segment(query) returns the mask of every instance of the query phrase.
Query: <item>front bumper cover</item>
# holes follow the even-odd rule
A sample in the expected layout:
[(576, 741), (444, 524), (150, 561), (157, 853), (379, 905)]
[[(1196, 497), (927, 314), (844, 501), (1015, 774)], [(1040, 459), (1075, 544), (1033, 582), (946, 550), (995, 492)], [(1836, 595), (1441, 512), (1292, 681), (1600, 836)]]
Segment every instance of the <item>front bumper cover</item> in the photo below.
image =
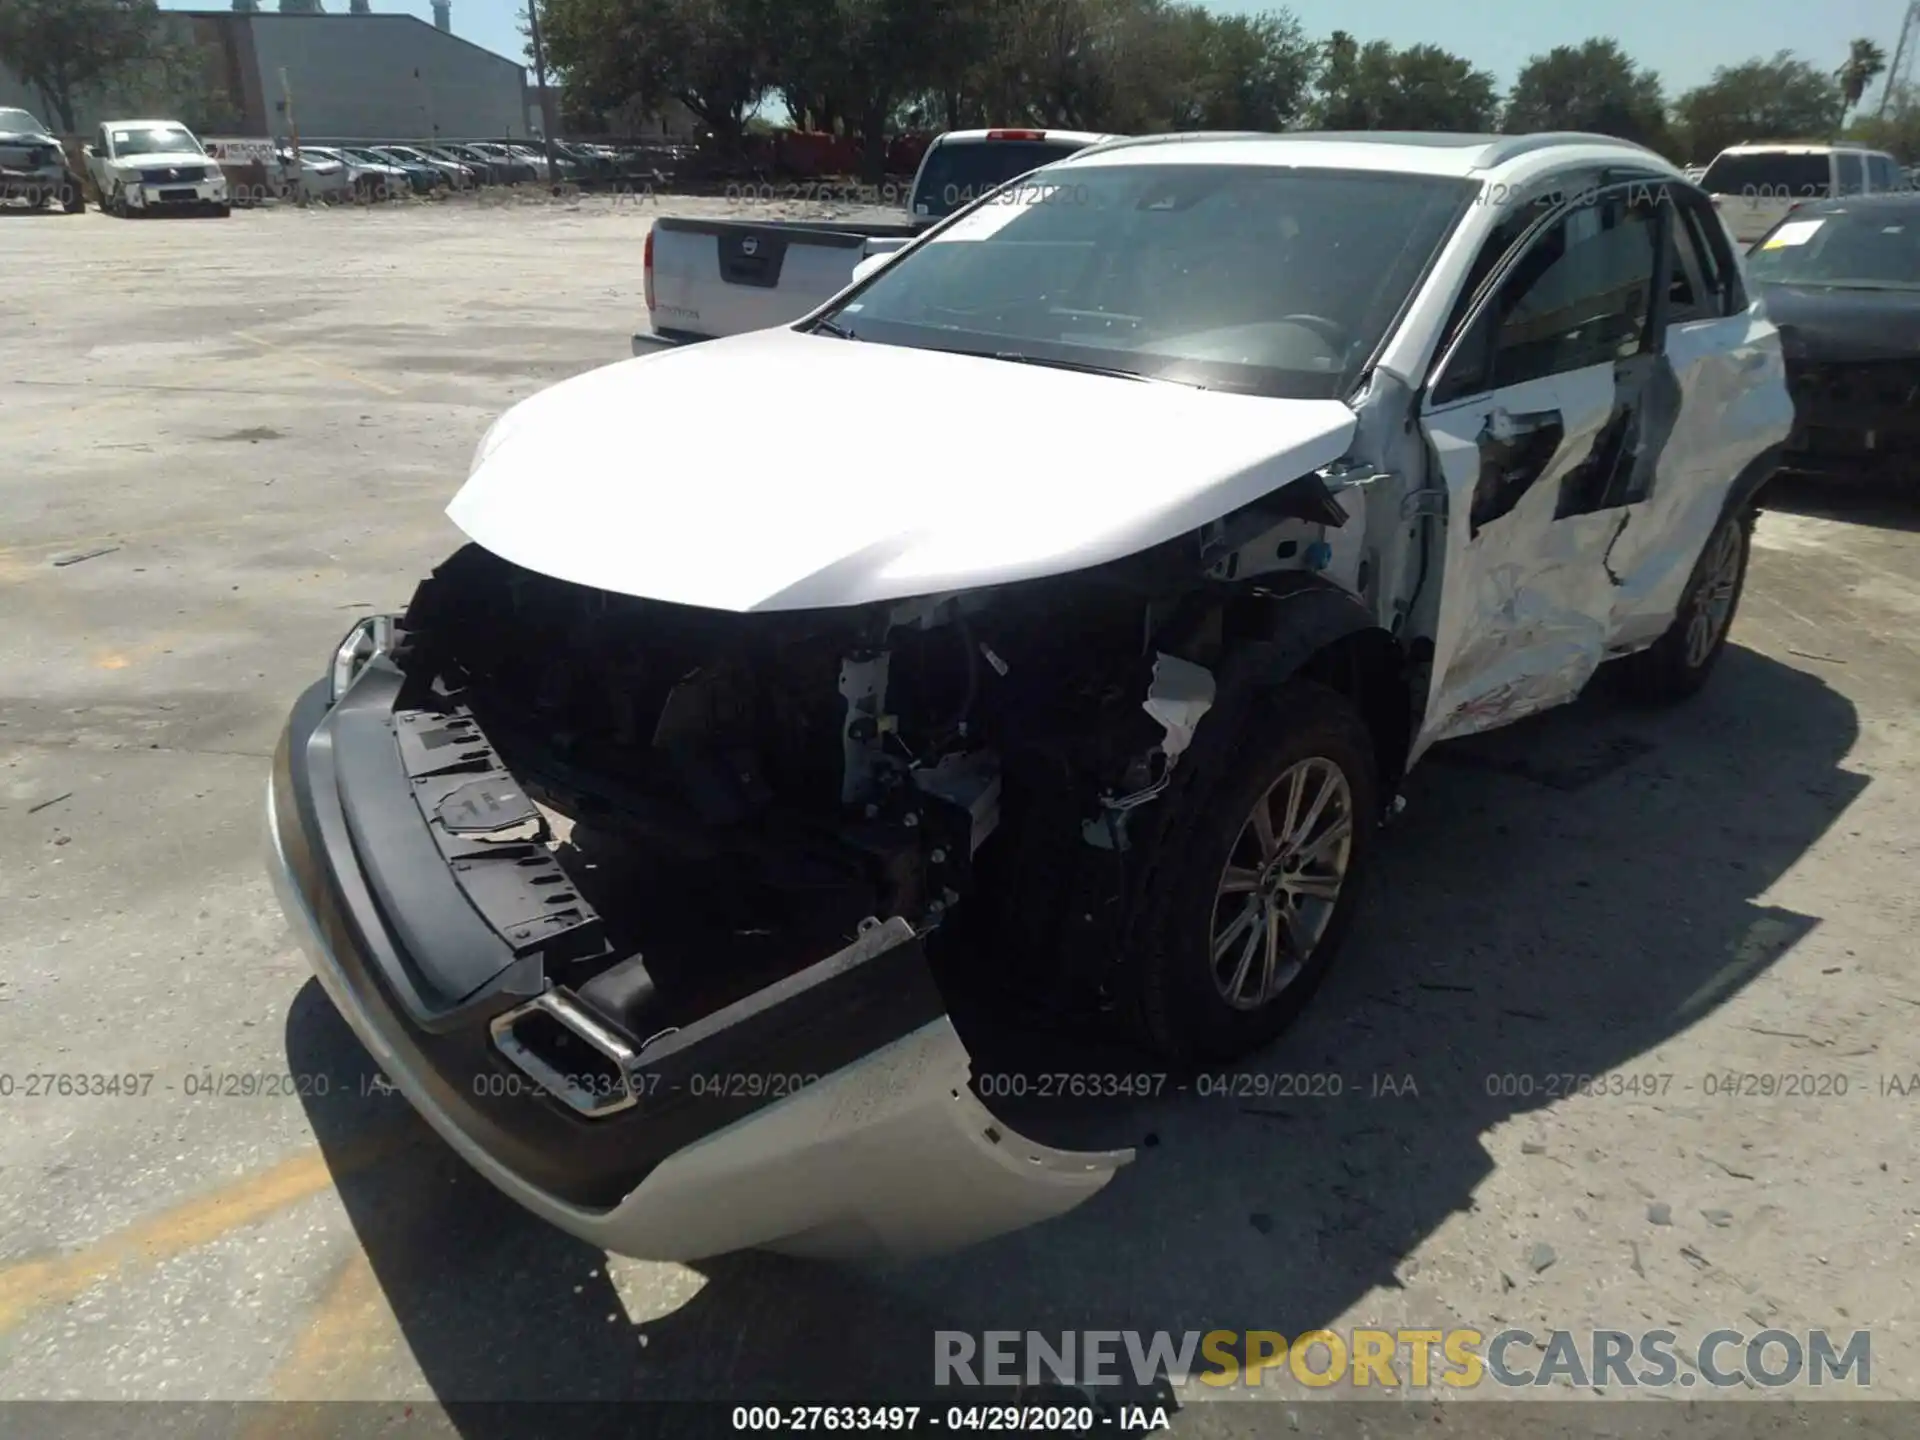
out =
[(0, 167), (0, 195), (33, 192), (57, 192), (64, 186), (74, 183), (73, 178), (63, 165), (57, 163), (32, 169), (19, 169)]
[(229, 200), (228, 186), (224, 178), (212, 180), (154, 184), (134, 183), (122, 185), (120, 193), (130, 208), (157, 210), (226, 204)]
[(1845, 362), (1789, 355), (1789, 379), (1796, 407), (1796, 425), (1787, 442), (1782, 469), (1797, 473), (1834, 477), (1879, 477), (1920, 476), (1920, 360), (1905, 358), (1860, 360)]
[[(341, 775), (359, 764), (346, 753), (365, 742), (348, 732), (392, 703), (397, 672), (376, 660), (333, 707), (321, 684), (300, 698), (281, 742), (267, 796), (268, 867), (289, 922), (324, 989), (386, 1075), (435, 1130), (489, 1181), (534, 1213), (594, 1246), (646, 1259), (690, 1260), (750, 1247), (824, 1258), (907, 1257), (960, 1247), (1061, 1214), (1098, 1192), (1133, 1152), (1064, 1152), (1026, 1140), (997, 1120), (969, 1090), (970, 1060), (930, 981), (918, 940), (903, 923), (687, 1028), (658, 1047), (643, 1047), (645, 1101), (598, 1120), (490, 1078), (516, 1074), (491, 1042), (488, 1021), (528, 1000), (538, 966), (513, 965), (452, 1010), (418, 1024), (391, 978), (408, 967), (376, 889), (393, 899), (390, 840), (410, 841), (397, 804), (354, 829), (342, 800)], [(778, 1097), (713, 1082), (731, 1074), (812, 1073), (820, 1078)], [(420, 869), (412, 876), (427, 909), (444, 900), (450, 877)], [(412, 804), (396, 757), (397, 799)], [(381, 810), (379, 799), (355, 792), (348, 799)]]

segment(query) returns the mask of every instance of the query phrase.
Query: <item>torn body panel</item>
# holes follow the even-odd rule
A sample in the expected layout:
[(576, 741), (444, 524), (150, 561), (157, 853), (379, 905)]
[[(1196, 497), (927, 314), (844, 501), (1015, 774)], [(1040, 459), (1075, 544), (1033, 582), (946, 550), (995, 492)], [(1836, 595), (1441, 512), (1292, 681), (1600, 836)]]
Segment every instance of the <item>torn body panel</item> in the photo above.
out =
[(1776, 336), (1763, 319), (1744, 314), (1670, 327), (1664, 351), (1634, 370), (1610, 363), (1521, 384), (1428, 412), (1423, 426), (1448, 491), (1450, 513), (1467, 519), (1450, 525), (1434, 630), (1433, 680), (1413, 754), (1435, 743), (1501, 725), (1575, 697), (1605, 660), (1651, 644), (1670, 624), (1696, 560), (1749, 466), (1784, 441), (1793, 423)]
[[(1029, 1141), (992, 1116), (968, 1088), (970, 1061), (928, 966), (932, 922), (866, 919), (846, 944), (816, 912), (785, 908), (764, 928), (742, 882), (716, 914), (691, 895), (676, 896), (701, 919), (651, 932), (647, 963), (633, 945), (659, 901), (645, 840), (601, 848), (581, 839), (577, 804), (569, 842), (556, 846), (543, 820), (532, 837), (520, 834), (531, 808), (517, 775), (541, 749), (522, 734), (499, 750), (484, 724), (508, 713), (475, 677), (461, 674), (444, 600), (417, 607), (439, 635), (397, 629), (397, 656), (371, 656), (336, 703), (317, 685), (294, 711), (268, 793), (269, 871), (321, 982), (388, 1076), (447, 1141), (515, 1200), (588, 1242), (644, 1258), (690, 1259), (751, 1246), (807, 1255), (914, 1255), (986, 1238), (1061, 1213), (1097, 1192), (1131, 1152), (1070, 1153)], [(635, 791), (582, 766), (570, 795), (598, 794), (584, 819), (612, 827)], [(899, 854), (880, 851), (863, 874), (868, 893), (927, 894)], [(760, 849), (768, 863), (795, 867), (834, 850), (827, 839), (772, 835)], [(505, 867), (477, 885), (461, 865)], [(465, 914), (471, 935), (446, 930), (446, 917)], [(625, 890), (638, 905), (608, 903)]]

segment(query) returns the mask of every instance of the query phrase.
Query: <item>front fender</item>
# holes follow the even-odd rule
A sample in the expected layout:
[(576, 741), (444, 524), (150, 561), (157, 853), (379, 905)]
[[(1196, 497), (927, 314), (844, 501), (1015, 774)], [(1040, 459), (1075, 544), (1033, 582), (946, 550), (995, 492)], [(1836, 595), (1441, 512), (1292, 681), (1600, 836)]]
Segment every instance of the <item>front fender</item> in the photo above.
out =
[(1320, 652), (1349, 637), (1367, 631), (1381, 631), (1373, 615), (1357, 597), (1332, 582), (1310, 575), (1299, 575), (1279, 584), (1269, 584), (1236, 605), (1232, 625), (1241, 638), (1230, 646), (1215, 674), (1223, 702), (1234, 690), (1274, 690), (1291, 679)]

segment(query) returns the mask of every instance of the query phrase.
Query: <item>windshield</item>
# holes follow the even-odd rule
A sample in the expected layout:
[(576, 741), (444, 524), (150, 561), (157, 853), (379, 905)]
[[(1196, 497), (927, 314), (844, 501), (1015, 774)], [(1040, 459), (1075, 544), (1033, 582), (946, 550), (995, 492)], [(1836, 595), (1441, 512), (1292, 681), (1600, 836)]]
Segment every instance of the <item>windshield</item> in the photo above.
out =
[(1802, 199), (1829, 195), (1831, 176), (1829, 155), (1823, 153), (1755, 152), (1721, 155), (1708, 167), (1699, 184), (1708, 194), (1754, 198)]
[(985, 202), (882, 270), (828, 317), (836, 330), (860, 340), (1102, 370), (1271, 396), (1336, 399), (1347, 394), (1441, 243), (1470, 204), (1476, 186), (1457, 177), (1183, 164), (1056, 166)]
[(30, 113), (20, 109), (10, 108), (0, 108), (0, 134), (44, 134), (49, 133), (39, 120)]
[(1779, 225), (1746, 257), (1750, 276), (1758, 282), (1870, 289), (1920, 289), (1920, 205), (1902, 203), (1827, 210), (1815, 216), (1792, 218)]
[(983, 140), (936, 145), (928, 152), (913, 193), (913, 210), (916, 217), (944, 218), (1010, 180), (1086, 148), (1082, 141)]
[(110, 137), (114, 156), (118, 158), (152, 154), (177, 153), (204, 153), (199, 143), (190, 132), (178, 126), (137, 126), (110, 130)]

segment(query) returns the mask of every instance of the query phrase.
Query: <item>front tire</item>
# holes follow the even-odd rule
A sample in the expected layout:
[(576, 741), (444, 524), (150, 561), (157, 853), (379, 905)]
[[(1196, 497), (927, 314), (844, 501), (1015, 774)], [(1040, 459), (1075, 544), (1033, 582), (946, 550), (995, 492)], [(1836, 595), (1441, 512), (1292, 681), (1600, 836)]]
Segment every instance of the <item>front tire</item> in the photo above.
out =
[(1350, 925), (1361, 873), (1381, 814), (1377, 760), (1368, 726), (1344, 696), (1315, 682), (1296, 680), (1277, 691), (1207, 718), (1162, 804), (1169, 802), (1121, 969), (1126, 1002), (1148, 1047), (1175, 1065), (1235, 1060), (1271, 1042), (1296, 1018), (1327, 973)]
[(1706, 542), (1673, 621), (1666, 632), (1650, 647), (1618, 661), (1617, 676), (1628, 696), (1649, 704), (1673, 704), (1692, 696), (1703, 687), (1725, 648), (1742, 593), (1750, 555), (1751, 533), (1757, 512), (1748, 507), (1725, 514)]

